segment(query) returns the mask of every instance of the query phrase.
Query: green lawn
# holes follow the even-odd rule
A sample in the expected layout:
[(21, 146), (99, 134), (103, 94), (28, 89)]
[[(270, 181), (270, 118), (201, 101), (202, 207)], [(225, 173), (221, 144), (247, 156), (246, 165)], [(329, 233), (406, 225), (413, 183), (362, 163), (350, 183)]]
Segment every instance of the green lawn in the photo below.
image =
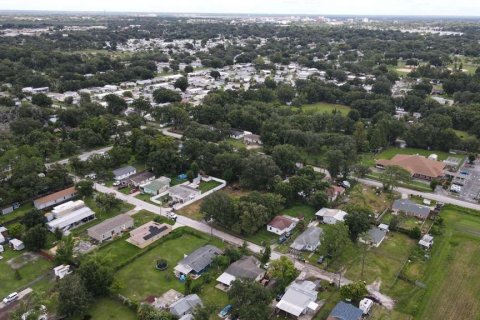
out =
[(312, 207), (308, 205), (301, 204), (297, 204), (297, 205), (292, 206), (280, 212), (280, 215), (286, 215), (298, 218), (303, 217), (305, 218), (306, 222), (308, 222), (314, 219), (315, 219), (315, 213), (318, 211)]
[(199, 191), (200, 189), (201, 193), (204, 193), (212, 189), (213, 189), (221, 184), (222, 183), (212, 180), (210, 181), (204, 181), (200, 182), (199, 187)]
[(137, 227), (154, 220), (159, 221), (159, 223), (166, 223), (172, 225), (174, 225), (174, 221), (163, 216), (155, 214), (146, 210), (141, 210), (133, 215), (132, 218), (134, 219), (134, 223), (135, 227)]
[(480, 315), (480, 284), (478, 280), (480, 276), (480, 270), (478, 266), (480, 262), (480, 213), (448, 205), (441, 212), (440, 216), (445, 220), (441, 235), (435, 236), (435, 242), (430, 255), (430, 259), (425, 259), (420, 254), (418, 258), (411, 258), (412, 262), (405, 268), (405, 273), (411, 279), (420, 281), (426, 285), (425, 290), (402, 280), (398, 281), (391, 289), (389, 293), (397, 299), (397, 310), (410, 315), (415, 319), (477, 319)]
[(152, 196), (153, 195), (142, 193), (139, 194), (134, 197), (141, 200), (152, 204), (158, 206), (158, 204), (150, 200), (150, 199)]
[[(412, 180), (408, 183), (400, 183), (398, 187), (402, 187), (425, 192), (430, 192), (432, 191), (428, 183), (427, 182), (423, 182), (416, 180)], [(377, 172), (370, 172), (372, 173), (366, 175), (366, 178), (375, 180), (379, 180), (380, 178), (381, 173)]]
[(245, 143), (244, 145), (243, 139), (239, 139), (227, 138), (225, 141), (230, 145), (235, 148), (237, 149), (246, 148)]
[(0, 296), (2, 298), (12, 292), (20, 290), (30, 282), (34, 280), (38, 277), (48, 272), (53, 266), (51, 262), (41, 257), (34, 261), (27, 264), (19, 269), (18, 271), (20, 278), (15, 277), (15, 272), (7, 263), (8, 260), (21, 256), (26, 251), (24, 250), (20, 252), (14, 251), (5, 247), (5, 252), (1, 254), (3, 258), (0, 262)]
[[(131, 263), (119, 270), (115, 276), (121, 286), (117, 291), (121, 294), (135, 301), (142, 301), (147, 297), (151, 295), (158, 296), (172, 288), (183, 293), (184, 284), (174, 277), (173, 270), (177, 262), (184, 258), (184, 254), (188, 254), (200, 247), (206, 244), (211, 243), (209, 238), (205, 236), (199, 236), (185, 233), (179, 238), (164, 241)], [(168, 269), (165, 271), (160, 271), (155, 268), (155, 262), (160, 258), (168, 260)], [(225, 246), (219, 239), (212, 239), (214, 245), (222, 247)], [(200, 295), (203, 297), (205, 293), (201, 291)]]
[(4, 215), (0, 215), (0, 224), (4, 224), (7, 225), (17, 219), (18, 219), (22, 218), (25, 213), (33, 209), (33, 202), (29, 202), (22, 205), (17, 209), (11, 213)]
[(385, 150), (374, 157), (377, 159), (392, 159), (395, 155), (400, 154), (413, 155), (418, 154), (422, 156), (426, 156), (427, 157), (432, 154), (437, 154), (438, 156), (438, 160), (441, 161), (453, 156), (453, 157), (456, 156), (448, 153), (449, 152), (439, 151), (433, 151), (421, 149), (413, 148), (396, 148), (392, 147)]
[(460, 139), (464, 140), (472, 138), (477, 138), (473, 135), (472, 135), (465, 131), (458, 130), (454, 130), (456, 134)]
[(90, 309), (88, 313), (91, 317), (92, 320), (136, 320), (137, 318), (136, 313), (126, 306), (117, 301), (110, 298), (101, 298), (96, 301)]
[(319, 102), (320, 103), (310, 104), (304, 105), (300, 107), (301, 110), (307, 113), (331, 113), (335, 111), (335, 110), (339, 112), (344, 115), (347, 115), (351, 109), (350, 107), (344, 105)]

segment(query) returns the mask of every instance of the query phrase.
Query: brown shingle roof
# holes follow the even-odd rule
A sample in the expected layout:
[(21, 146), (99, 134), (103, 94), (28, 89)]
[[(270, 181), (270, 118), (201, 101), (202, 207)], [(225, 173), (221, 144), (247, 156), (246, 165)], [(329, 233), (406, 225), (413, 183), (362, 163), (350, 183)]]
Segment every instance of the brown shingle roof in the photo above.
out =
[(76, 193), (75, 187), (71, 187), (66, 189), (65, 189), (49, 195), (34, 200), (34, 204), (42, 204), (47, 203), (51, 201), (53, 201), (57, 199), (62, 198), (67, 195), (70, 195)]
[(443, 171), (445, 167), (444, 163), (437, 161), (428, 159), (424, 157), (417, 155), (396, 155), (390, 160), (378, 160), (377, 163), (378, 165), (387, 166), (398, 166), (408, 171), (413, 175), (420, 175), (435, 178), (443, 176)]
[(287, 217), (283, 216), (276, 216), (268, 225), (277, 229), (282, 230), (283, 230), (291, 226), (294, 222), (293, 220)]

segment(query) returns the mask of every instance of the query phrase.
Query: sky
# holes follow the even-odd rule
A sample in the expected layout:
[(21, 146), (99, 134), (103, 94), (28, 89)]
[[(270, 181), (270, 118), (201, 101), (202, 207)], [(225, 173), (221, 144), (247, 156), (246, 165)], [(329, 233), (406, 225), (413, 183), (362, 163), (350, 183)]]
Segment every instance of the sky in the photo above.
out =
[(0, 10), (41, 10), (68, 11), (147, 12), (182, 13), (241, 13), (274, 14), (351, 15), (430, 15), (453, 16), (480, 16), (480, 0), (79, 0), (75, 1), (69, 0), (0, 0)]

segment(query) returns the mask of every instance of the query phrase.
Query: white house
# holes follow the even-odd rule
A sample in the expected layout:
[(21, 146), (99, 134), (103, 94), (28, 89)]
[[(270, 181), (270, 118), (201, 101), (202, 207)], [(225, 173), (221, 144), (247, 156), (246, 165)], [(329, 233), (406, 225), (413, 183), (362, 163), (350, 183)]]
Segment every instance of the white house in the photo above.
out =
[(343, 222), (345, 217), (347, 214), (346, 212), (338, 209), (321, 208), (315, 215), (320, 221), (326, 224), (335, 224), (338, 222)]
[(72, 273), (72, 271), (70, 269), (70, 265), (60, 265), (54, 268), (54, 273), (57, 278), (62, 279), (67, 275)]
[(10, 242), (9, 242), (13, 250), (18, 251), (20, 251), (24, 249), (25, 247), (24, 243), (20, 240), (16, 239), (11, 239)]
[(118, 181), (121, 180), (125, 179), (133, 175), (137, 172), (135, 168), (131, 166), (126, 166), (115, 170), (113, 170), (113, 173), (114, 179)]
[(365, 298), (361, 300), (359, 304), (359, 309), (362, 310), (363, 314), (365, 315), (369, 313), (373, 305), (374, 304), (372, 300), (367, 298)]
[(301, 282), (293, 282), (287, 289), (281, 300), (280, 300), (275, 307), (295, 317), (298, 317), (307, 313), (314, 314), (319, 306), (316, 302), (318, 293), (315, 283), (308, 281)]
[(274, 233), (278, 235), (282, 235), (288, 232), (290, 232), (294, 229), (298, 222), (298, 219), (286, 216), (276, 216), (275, 218), (268, 223), (267, 228), (268, 231)]
[(429, 235), (430, 234), (425, 234), (422, 238), (418, 243), (419, 245), (425, 249), (430, 249), (434, 243), (433, 236)]

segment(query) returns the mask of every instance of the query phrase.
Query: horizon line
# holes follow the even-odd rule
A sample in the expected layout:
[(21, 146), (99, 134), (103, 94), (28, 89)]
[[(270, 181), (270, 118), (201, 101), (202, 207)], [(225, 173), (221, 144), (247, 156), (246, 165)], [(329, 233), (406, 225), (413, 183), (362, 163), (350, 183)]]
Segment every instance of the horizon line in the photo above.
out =
[(130, 14), (147, 14), (170, 15), (228, 15), (232, 16), (239, 15), (251, 15), (260, 16), (264, 15), (269, 16), (323, 16), (346, 17), (413, 17), (436, 18), (476, 18), (480, 19), (480, 15), (461, 15), (433, 14), (429, 15), (423, 14), (419, 15), (413, 14), (409, 15), (405, 14), (353, 14), (331, 13), (327, 13), (323, 14), (319, 13), (262, 13), (240, 12), (183, 12), (167, 11), (163, 12), (155, 11), (120, 11), (98, 10), (59, 10), (37, 9), (0, 9), (0, 13), (26, 12), (37, 13), (79, 13), (102, 14), (108, 13), (111, 14), (119, 14), (123, 15)]

